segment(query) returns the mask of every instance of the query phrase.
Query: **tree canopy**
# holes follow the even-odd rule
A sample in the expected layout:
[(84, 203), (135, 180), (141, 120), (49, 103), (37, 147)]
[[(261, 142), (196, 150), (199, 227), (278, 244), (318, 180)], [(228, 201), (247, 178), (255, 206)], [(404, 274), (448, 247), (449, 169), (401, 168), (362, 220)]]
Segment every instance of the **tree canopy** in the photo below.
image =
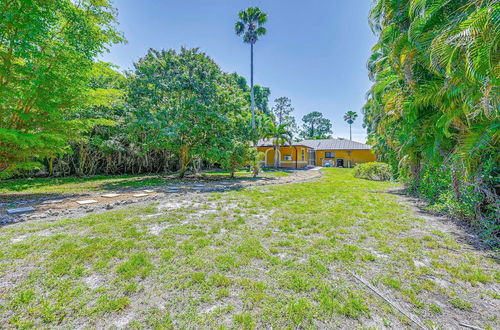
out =
[(352, 111), (349, 111), (345, 113), (343, 119), (350, 125), (352, 125), (356, 119), (357, 119), (358, 115), (356, 112)]
[(297, 131), (297, 127), (295, 118), (292, 114), (294, 110), (290, 98), (286, 97), (280, 97), (274, 100), (275, 104), (271, 111), (271, 112), (274, 117), (276, 124), (279, 125), (286, 124), (287, 130), (293, 134)]
[(300, 134), (300, 137), (304, 139), (323, 139), (330, 138), (332, 133), (332, 125), (329, 119), (323, 117), (323, 114), (317, 111), (315, 111), (306, 115), (302, 118), (303, 124)]
[(250, 136), (249, 125), (250, 119), (245, 96), (234, 76), (223, 73), (213, 60), (197, 49), (182, 49), (179, 53), (174, 50), (149, 50), (147, 55), (134, 64), (135, 69), (130, 78), (129, 101), (134, 110), (134, 133), (146, 149), (166, 149), (179, 153), (181, 177), (192, 161), (202, 157), (217, 161), (237, 143), (247, 143)]
[(41, 158), (67, 152), (68, 141), (78, 127), (77, 123), (65, 121), (65, 114), (73, 109), (84, 100), (94, 60), (109, 45), (123, 40), (121, 34), (116, 31), (116, 12), (108, 0), (99, 1), (83, 0), (76, 2), (69, 0), (54, 0), (40, 1), (29, 0), (25, 1), (1, 1), (0, 6), (1, 19), (0, 30), (0, 169), (13, 171), (17, 168), (29, 168), (38, 165), (31, 161), (34, 157)]
[(239, 21), (235, 25), (235, 31), (237, 35), (242, 35), (245, 43), (255, 44), (260, 36), (266, 34), (266, 30), (263, 26), (267, 21), (267, 15), (263, 12), (257, 7), (252, 7), (245, 10), (240, 11), (238, 15)]

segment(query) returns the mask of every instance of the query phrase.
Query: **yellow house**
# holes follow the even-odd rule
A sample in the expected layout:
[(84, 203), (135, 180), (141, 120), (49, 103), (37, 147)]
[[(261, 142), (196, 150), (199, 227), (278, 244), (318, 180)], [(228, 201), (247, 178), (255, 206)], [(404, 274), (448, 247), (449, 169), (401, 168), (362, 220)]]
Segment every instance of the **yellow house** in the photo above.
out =
[[(310, 166), (352, 167), (356, 164), (375, 161), (376, 159), (369, 145), (349, 140), (333, 139), (324, 139), (320, 140), (306, 140), (294, 143), (291, 145), (281, 146), (277, 149), (278, 157), (278, 167), (287, 168), (301, 168)], [(263, 166), (270, 167), (274, 166), (275, 158), (274, 159), (275, 151), (272, 141), (259, 141), (257, 147), (258, 151), (264, 153), (265, 157), (263, 161)]]

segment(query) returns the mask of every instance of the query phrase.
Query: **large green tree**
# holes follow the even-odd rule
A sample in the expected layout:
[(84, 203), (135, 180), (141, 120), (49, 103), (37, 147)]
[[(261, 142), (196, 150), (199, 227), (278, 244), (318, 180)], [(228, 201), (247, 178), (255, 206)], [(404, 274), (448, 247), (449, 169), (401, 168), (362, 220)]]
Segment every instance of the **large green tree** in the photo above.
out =
[(412, 190), (459, 216), (476, 217), (485, 231), (499, 235), (500, 229), (498, 222), (486, 220), (500, 217), (500, 204), (497, 185), (499, 157), (500, 119), (499, 111), (500, 59), (500, 2), (492, 0), (458, 0), (450, 1), (432, 0), (422, 1), (418, 0), (388, 1), (376, 0), (370, 15), (370, 22), (379, 39), (367, 64), (373, 84), (364, 111), (370, 141), (380, 158), (390, 163)]
[(243, 41), (250, 44), (251, 48), (251, 101), (252, 123), (252, 128), (255, 128), (255, 104), (254, 81), (254, 46), (258, 39), (267, 32), (263, 26), (267, 21), (267, 15), (258, 8), (256, 7), (251, 7), (246, 10), (240, 11), (238, 15), (239, 20), (235, 25), (235, 30), (236, 34), (243, 37)]
[[(123, 157), (116, 157), (116, 152), (125, 149), (124, 143), (127, 139), (126, 129), (127, 107), (125, 103), (127, 82), (125, 76), (116, 70), (116, 67), (108, 63), (96, 62), (90, 74), (90, 79), (84, 101), (74, 110), (65, 115), (66, 123), (74, 123), (77, 128), (74, 135), (69, 138), (73, 152), (64, 157), (65, 163), (69, 164), (69, 168), (63, 169), (61, 161), (59, 171), (73, 173), (79, 175), (86, 175), (95, 174), (99, 171), (106, 173), (114, 173), (120, 165), (118, 163)], [(49, 158), (49, 173), (52, 174), (52, 158)]]
[(300, 134), (300, 137), (304, 139), (326, 139), (331, 137), (332, 131), (332, 125), (329, 119), (323, 117), (323, 114), (317, 111), (315, 111), (306, 115), (302, 118), (303, 124)]
[(151, 50), (134, 65), (135, 69), (130, 76), (129, 99), (130, 105), (134, 108), (133, 133), (146, 149), (167, 149), (178, 153), (180, 162), (180, 176), (182, 177), (192, 162), (198, 159), (207, 159), (213, 161), (228, 154), (229, 149), (249, 140), (250, 130), (247, 123), (250, 115), (244, 93), (233, 75), (224, 74), (212, 59), (197, 49), (182, 49), (179, 53), (174, 50)]
[(81, 102), (87, 86), (94, 59), (106, 49), (107, 45), (122, 41), (122, 36), (116, 31), (116, 12), (108, 0), (99, 1), (87, 0), (76, 1), (66, 0), (48, 0), (44, 1), (26, 0), (24, 1), (0, 1), (0, 171), (5, 170), (13, 171), (17, 168), (29, 168), (37, 165), (31, 160), (47, 157), (66, 152), (68, 148), (68, 138), (73, 135), (77, 125), (64, 122), (65, 114)]

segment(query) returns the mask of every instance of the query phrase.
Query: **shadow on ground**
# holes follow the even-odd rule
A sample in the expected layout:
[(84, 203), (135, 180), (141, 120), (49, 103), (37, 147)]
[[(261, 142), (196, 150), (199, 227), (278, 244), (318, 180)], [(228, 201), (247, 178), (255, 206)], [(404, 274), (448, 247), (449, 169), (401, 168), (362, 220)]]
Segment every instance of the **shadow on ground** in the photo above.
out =
[[(463, 219), (453, 218), (445, 213), (432, 212), (427, 209), (428, 204), (423, 200), (415, 196), (411, 195), (407, 189), (400, 187), (401, 188), (391, 189), (385, 192), (381, 191), (377, 193), (388, 193), (396, 196), (405, 204), (409, 206), (413, 215), (423, 219), (436, 221), (442, 223), (448, 230), (448, 232), (453, 234), (459, 242), (469, 246), (471, 250), (480, 250), (490, 252), (495, 251), (491, 247), (483, 242), (477, 232), (470, 224)], [(500, 258), (492, 253), (491, 257), (497, 260), (500, 260)]]

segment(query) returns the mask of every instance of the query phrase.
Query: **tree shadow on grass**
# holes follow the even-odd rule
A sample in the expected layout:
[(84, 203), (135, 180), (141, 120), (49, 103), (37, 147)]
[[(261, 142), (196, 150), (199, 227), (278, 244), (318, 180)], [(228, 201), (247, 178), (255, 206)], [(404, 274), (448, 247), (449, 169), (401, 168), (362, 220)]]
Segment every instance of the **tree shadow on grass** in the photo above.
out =
[(118, 180), (130, 178), (131, 179), (137, 179), (137, 177), (132, 177), (132, 178), (128, 175), (113, 176), (97, 175), (98, 176), (82, 177), (67, 177), (45, 178), (31, 178), (21, 179), (3, 180), (1, 183), (1, 190), (6, 191), (18, 192), (25, 191), (31, 189), (41, 189), (45, 187), (54, 186), (58, 186), (70, 184), (79, 184), (88, 183), (96, 181), (109, 180)]
[(23, 205), (35, 204), (44, 202), (46, 201), (63, 199), (77, 196), (86, 195), (84, 194), (71, 194), (49, 193), (31, 193), (21, 194), (18, 193), (14, 194), (0, 194), (0, 208), (6, 208), (17, 207)]
[[(473, 228), (468, 222), (463, 219), (454, 218), (449, 215), (442, 213), (429, 211), (427, 208), (428, 203), (421, 199), (413, 195), (406, 188), (398, 188), (385, 191), (380, 191), (377, 193), (384, 193), (398, 196), (402, 202), (410, 207), (410, 213), (414, 216), (430, 221), (444, 224), (449, 229), (448, 233), (453, 235), (459, 242), (469, 246), (471, 250), (480, 250), (490, 252), (494, 251), (493, 248), (485, 243), (478, 234), (478, 231)], [(500, 260), (497, 256), (491, 256), (496, 259)]]

